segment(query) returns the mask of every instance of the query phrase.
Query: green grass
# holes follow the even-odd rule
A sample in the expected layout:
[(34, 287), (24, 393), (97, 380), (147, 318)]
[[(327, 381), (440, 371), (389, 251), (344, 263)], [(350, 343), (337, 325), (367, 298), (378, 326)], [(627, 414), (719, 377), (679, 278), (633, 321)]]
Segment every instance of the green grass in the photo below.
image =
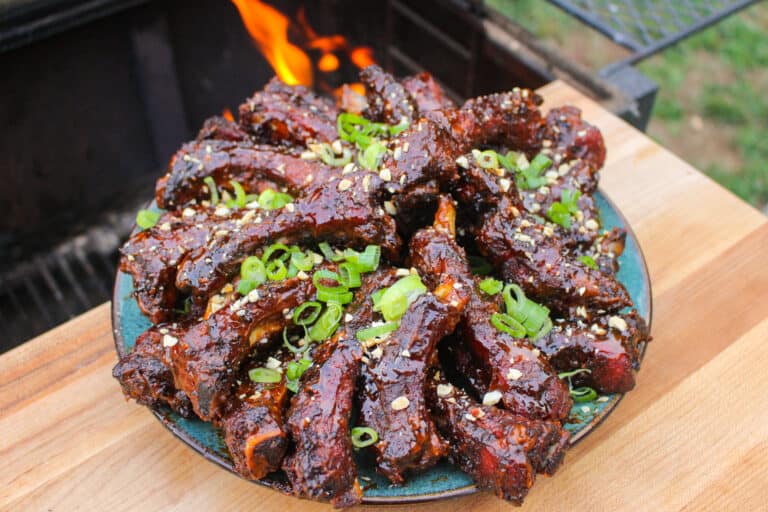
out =
[[(652, 115), (649, 135), (693, 164), (739, 196), (762, 210), (768, 205), (768, 2), (761, 2), (693, 36), (640, 64), (639, 69), (659, 84), (660, 89)], [(567, 52), (572, 51), (573, 58), (596, 69), (621, 56), (621, 51), (604, 38), (545, 2), (530, 0), (488, 0), (489, 4), (510, 16), (541, 38)]]

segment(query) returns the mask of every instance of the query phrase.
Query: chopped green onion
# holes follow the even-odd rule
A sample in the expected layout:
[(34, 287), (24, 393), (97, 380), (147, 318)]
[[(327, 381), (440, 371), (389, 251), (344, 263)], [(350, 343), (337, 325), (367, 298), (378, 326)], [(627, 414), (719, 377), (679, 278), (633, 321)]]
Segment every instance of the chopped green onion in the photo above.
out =
[(278, 251), (283, 251), (276, 259), (283, 261), (288, 261), (290, 257), (291, 249), (287, 245), (280, 243), (276, 243), (271, 245), (265, 249), (262, 255), (261, 260), (265, 265), (272, 259), (274, 254), (280, 252)]
[(492, 150), (481, 151), (476, 149), (472, 150), (472, 154), (475, 160), (480, 167), (486, 169), (497, 169), (499, 166), (499, 161), (498, 156), (496, 152)]
[(469, 255), (468, 258), (470, 265), (471, 272), (476, 275), (487, 275), (492, 272), (493, 268), (489, 262), (482, 257), (479, 256)]
[(595, 260), (592, 256), (587, 255), (583, 255), (578, 257), (578, 260), (585, 265), (590, 268), (594, 270), (598, 270), (598, 266)]
[(345, 289), (337, 290), (317, 290), (316, 295), (317, 300), (328, 303), (349, 304), (353, 299), (353, 293)]
[(563, 379), (565, 378), (569, 379), (574, 376), (583, 373), (591, 373), (591, 370), (583, 368), (579, 369), (578, 369), (570, 371), (558, 373), (558, 378)]
[(299, 270), (304, 271), (308, 271), (312, 269), (314, 265), (314, 259), (312, 253), (309, 251), (304, 252), (296, 247), (292, 247), (290, 257), (290, 263), (295, 266)]
[[(325, 269), (320, 269), (313, 274), (313, 284), (317, 290), (338, 291), (346, 291), (346, 288), (341, 283), (339, 275), (335, 272)], [(337, 284), (333, 286), (328, 286), (322, 282), (331, 281)]]
[(380, 306), (379, 306), (381, 299), (381, 298), (386, 291), (388, 289), (384, 288), (376, 291), (371, 294), (371, 298), (374, 305), (373, 307), (373, 311), (380, 311)]
[(259, 195), (258, 202), (260, 207), (269, 210), (279, 209), (292, 202), (293, 200), (292, 196), (287, 194), (275, 191), (271, 189), (266, 189)]
[(309, 339), (318, 342), (330, 338), (335, 332), (339, 325), (342, 315), (342, 307), (338, 304), (334, 302), (329, 302), (326, 309), (308, 331)]
[(346, 261), (352, 263), (360, 273), (375, 271), (378, 267), (380, 259), (381, 251), (380, 246), (370, 245), (361, 253), (351, 249), (346, 249), (344, 252), (344, 257)]
[[(283, 342), (284, 340), (283, 346), (287, 348), (290, 352), (295, 353), (303, 353), (307, 351), (310, 347), (309, 343), (307, 343), (303, 346), (297, 347), (293, 346), (288, 339), (287, 334), (287, 327), (283, 329)], [(305, 330), (306, 332), (306, 326), (303, 326)]]
[(249, 256), (241, 263), (240, 274), (243, 279), (254, 281), (257, 285), (266, 282), (267, 278), (266, 269), (262, 260), (256, 256)]
[(419, 276), (415, 274), (412, 274), (402, 278), (388, 288), (383, 294), (378, 305), (386, 321), (392, 321), (399, 320), (403, 315), (411, 303), (428, 290), (422, 282)]
[(571, 225), (571, 216), (566, 206), (565, 206), (559, 202), (554, 202), (549, 208), (546, 213), (548, 218), (554, 223), (557, 224), (566, 229), (570, 229)]
[(386, 146), (378, 142), (373, 142), (362, 151), (358, 153), (358, 161), (363, 168), (370, 170), (375, 170), (381, 162), (381, 159), (386, 151)]
[(266, 267), (266, 273), (269, 280), (273, 281), (277, 281), (285, 279), (288, 277), (288, 270), (285, 265), (285, 264), (281, 259), (270, 260)]
[(506, 170), (511, 171), (516, 171), (517, 169), (516, 163), (520, 155), (517, 153), (510, 151), (505, 155), (502, 155), (497, 153), (496, 156), (499, 162)]
[(210, 201), (211, 205), (215, 206), (219, 203), (220, 199), (219, 192), (216, 184), (214, 180), (211, 176), (204, 178), (204, 182), (207, 186), (209, 190), (210, 194)]
[[(508, 314), (515, 318), (517, 321), (525, 327), (527, 333), (530, 337), (539, 336), (543, 336), (542, 332), (549, 318), (549, 309), (527, 298), (521, 288), (515, 284), (508, 284), (504, 287), (503, 294), (504, 300)], [(511, 292), (514, 292), (516, 298), (512, 299)], [(544, 334), (552, 327), (550, 325)]]
[(553, 160), (541, 153), (536, 155), (530, 163), (528, 169), (538, 175), (542, 174), (545, 170), (551, 166)]
[(232, 186), (235, 194), (235, 198), (227, 201), (227, 206), (231, 208), (241, 208), (245, 206), (247, 202), (247, 196), (242, 186), (236, 181), (230, 179), (230, 183)]
[(277, 371), (273, 369), (262, 367), (259, 368), (251, 369), (248, 373), (250, 380), (257, 383), (276, 383), (280, 382), (282, 378), (281, 374)]
[(298, 393), (298, 381), (306, 371), (312, 365), (312, 359), (299, 359), (301, 360), (289, 362), (286, 368), (286, 387), (294, 393)]
[(141, 209), (137, 214), (136, 219), (136, 223), (140, 228), (144, 229), (148, 229), (156, 225), (160, 217), (160, 212), (152, 211), (153, 210)]
[(486, 278), (480, 282), (478, 286), (480, 289), (482, 291), (489, 295), (494, 295), (500, 292), (503, 288), (503, 283), (500, 281), (493, 278)]
[(338, 265), (340, 281), (346, 288), (358, 288), (361, 284), (360, 272), (358, 270), (356, 265), (348, 261), (345, 262)]
[(523, 338), (526, 334), (526, 330), (524, 326), (513, 317), (505, 313), (494, 313), (490, 319), (492, 325), (499, 330), (517, 338)]
[(329, 261), (335, 262), (340, 261), (344, 258), (343, 254), (339, 254), (335, 252), (327, 242), (321, 242), (318, 246), (322, 253), (325, 258)]
[(351, 430), (351, 439), (352, 443), (355, 448), (363, 448), (375, 444), (379, 438), (377, 432), (371, 428), (367, 427), (353, 427)]
[(244, 201), (246, 205), (256, 202), (258, 205), (259, 194), (247, 194), (245, 197)]
[[(318, 318), (322, 310), (322, 305), (318, 302), (314, 301), (310, 301), (302, 304), (295, 309), (293, 315), (293, 322), (298, 325), (310, 325)], [(311, 310), (308, 314), (304, 315), (307, 310)]]
[(584, 387), (572, 388), (570, 391), (570, 395), (576, 403), (580, 403), (587, 402), (594, 400), (598, 396), (596, 391), (592, 387)]
[(248, 279), (241, 279), (238, 284), (237, 291), (240, 295), (245, 296), (251, 291), (259, 286), (258, 282)]
[(396, 330), (399, 325), (397, 322), (389, 322), (362, 329), (356, 332), (356, 336), (358, 340), (363, 341), (378, 337)]
[(547, 211), (547, 217), (553, 222), (567, 229), (571, 227), (571, 216), (578, 211), (578, 200), (581, 195), (581, 191), (574, 191), (570, 189), (565, 189), (562, 193), (560, 202), (554, 202)]

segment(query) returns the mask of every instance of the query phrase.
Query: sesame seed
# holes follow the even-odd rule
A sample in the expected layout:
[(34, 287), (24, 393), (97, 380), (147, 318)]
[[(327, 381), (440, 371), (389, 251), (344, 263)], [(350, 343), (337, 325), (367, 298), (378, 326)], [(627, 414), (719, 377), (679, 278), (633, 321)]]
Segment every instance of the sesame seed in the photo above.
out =
[(455, 161), (457, 165), (465, 169), (469, 169), (469, 162), (466, 156), (459, 156)]
[(182, 215), (184, 217), (192, 217), (194, 216), (196, 212), (191, 208), (188, 207), (183, 210)]
[(482, 403), (486, 406), (491, 406), (496, 405), (500, 401), (502, 396), (501, 392), (497, 390), (493, 390), (488, 392), (484, 395)]
[(309, 276), (306, 272), (302, 270), (297, 273), (297, 277), (301, 280), (306, 280), (310, 277)]
[(177, 338), (168, 334), (165, 334), (162, 339), (162, 343), (164, 347), (171, 347), (175, 346), (178, 342)]
[(171, 226), (170, 222), (165, 222), (159, 226), (159, 229), (165, 231), (169, 231), (171, 230)]
[(396, 215), (397, 213), (397, 209), (392, 201), (384, 201), (384, 208), (387, 213), (391, 215)]
[(438, 384), (436, 392), (437, 392), (437, 396), (442, 397), (446, 397), (452, 394), (453, 392), (453, 386), (450, 384)]
[(265, 363), (266, 368), (273, 369), (279, 369), (281, 366), (281, 362), (277, 359), (271, 356), (267, 359), (266, 365)]
[(608, 321), (608, 326), (622, 331), (627, 330), (628, 327), (626, 321), (622, 318), (618, 316), (611, 316)]
[(295, 210), (295, 205), (292, 203), (287, 203), (284, 208), (289, 212), (294, 212)]
[(408, 398), (404, 396), (400, 396), (391, 402), (391, 408), (397, 411), (405, 409), (409, 406), (410, 402)]
[(522, 372), (519, 370), (515, 368), (511, 368), (508, 372), (507, 376), (506, 376), (508, 380), (512, 380), (514, 381), (519, 380), (522, 376)]
[(338, 191), (343, 191), (341, 192), (348, 190), (352, 185), (352, 181), (351, 181), (347, 179), (342, 179), (339, 183), (337, 187)]
[(392, 178), (391, 173), (389, 169), (385, 167), (380, 171), (379, 175), (382, 180), (387, 181), (391, 181)]
[(499, 185), (503, 192), (507, 192), (510, 188), (511, 186), (511, 182), (509, 179), (505, 178), (501, 178), (497, 181), (499, 181)]
[(401, 356), (405, 358), (410, 358), (410, 352), (406, 349), (401, 352)]

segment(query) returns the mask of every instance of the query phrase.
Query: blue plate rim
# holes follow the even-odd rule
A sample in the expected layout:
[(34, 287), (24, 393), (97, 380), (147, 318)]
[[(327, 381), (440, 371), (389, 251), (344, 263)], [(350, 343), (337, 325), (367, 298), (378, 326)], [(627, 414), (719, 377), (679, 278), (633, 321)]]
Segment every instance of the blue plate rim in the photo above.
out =
[[(169, 419), (164, 411), (154, 408), (149, 408), (161, 424), (191, 449), (207, 460), (227, 470), (236, 476), (242, 478), (233, 468), (231, 461), (219, 455), (193, 437), (185, 430)], [(652, 287), (645, 254), (633, 229), (623, 213), (604, 191), (599, 186), (597, 191), (617, 216), (630, 239), (634, 242), (641, 263), (640, 268), (645, 291), (645, 309), (647, 313), (646, 321), (650, 332), (652, 327), (653, 307), (653, 298)], [(448, 490), (416, 495), (388, 496), (367, 496), (363, 493), (362, 504), (401, 504), (417, 503), (458, 497), (476, 493), (480, 490), (473, 484), (463, 486)], [(124, 273), (117, 269), (111, 303), (111, 317), (113, 337), (117, 354), (120, 358), (125, 355), (125, 341), (122, 333), (121, 304), (125, 299), (118, 294), (120, 279)], [(612, 413), (621, 401), (626, 393), (613, 395), (600, 413), (593, 418), (589, 423), (570, 438), (570, 447), (574, 446), (583, 439)], [(289, 490), (277, 480), (245, 480), (292, 496)], [(647, 343), (642, 343), (640, 347), (640, 361), (644, 359)], [(153, 199), (148, 205), (155, 204)], [(132, 235), (138, 230), (134, 228)]]

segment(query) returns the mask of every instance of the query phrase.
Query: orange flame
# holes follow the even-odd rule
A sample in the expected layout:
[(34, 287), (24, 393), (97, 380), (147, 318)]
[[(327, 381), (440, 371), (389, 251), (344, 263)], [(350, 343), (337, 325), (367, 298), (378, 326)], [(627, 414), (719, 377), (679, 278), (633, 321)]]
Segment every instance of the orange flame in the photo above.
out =
[(258, 47), (275, 71), (279, 78), (289, 85), (301, 84), (310, 86), (313, 82), (313, 73), (312, 64), (305, 52), (288, 41), (288, 35), (289, 19), (274, 8), (258, 0), (232, 0), (239, 12), (247, 30)]
[(375, 63), (373, 56), (373, 50), (368, 47), (355, 47), (350, 53), (350, 59), (360, 70), (370, 65)]
[[(313, 85), (313, 66), (310, 58), (302, 49), (288, 41), (288, 33), (291, 22), (287, 17), (274, 8), (259, 0), (232, 0), (239, 12), (247, 31), (261, 52), (271, 65), (278, 77), (286, 83), (292, 85), (299, 84), (309, 86)], [(345, 37), (340, 35), (321, 36), (310, 26), (303, 7), (297, 12), (296, 25), (305, 42), (304, 48), (318, 50), (321, 54), (316, 64), (318, 71), (329, 73), (339, 69), (340, 63), (337, 53), (341, 52), (346, 53), (353, 64), (361, 69), (375, 62), (372, 49), (367, 47), (351, 47)]]
[(222, 117), (223, 117), (229, 121), (232, 122), (234, 121), (234, 117), (230, 109), (225, 107), (222, 112)]

